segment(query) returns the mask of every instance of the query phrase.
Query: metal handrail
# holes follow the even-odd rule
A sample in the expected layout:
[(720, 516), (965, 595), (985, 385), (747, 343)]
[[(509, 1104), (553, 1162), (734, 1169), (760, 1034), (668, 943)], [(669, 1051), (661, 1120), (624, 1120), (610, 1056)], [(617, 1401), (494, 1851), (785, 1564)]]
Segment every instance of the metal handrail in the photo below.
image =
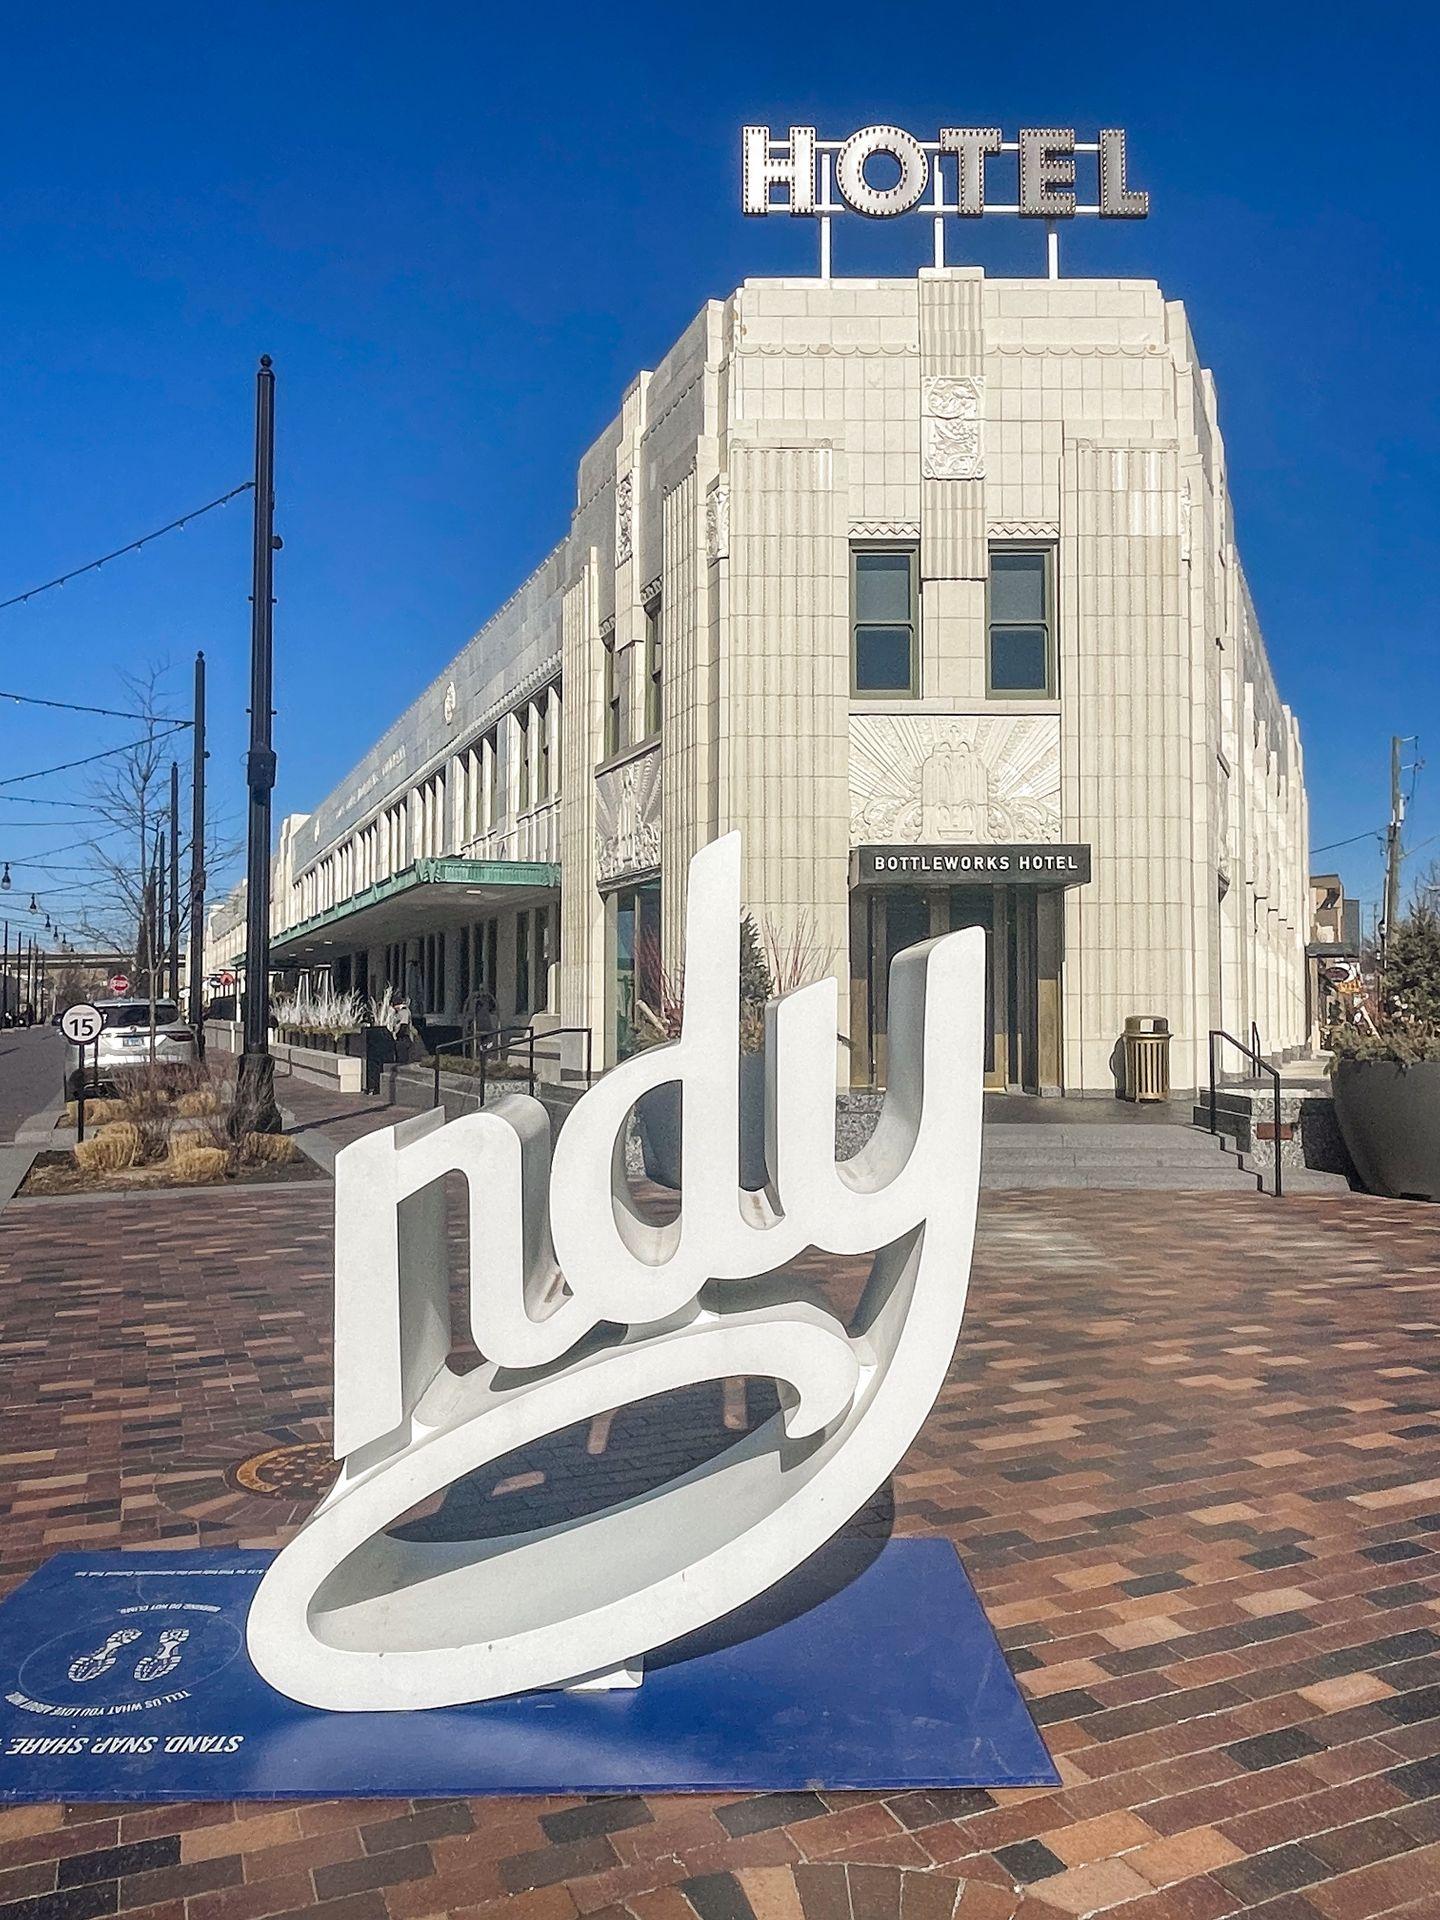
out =
[(1217, 1135), (1217, 1041), (1224, 1040), (1250, 1061), (1258, 1070), (1271, 1076), (1273, 1088), (1274, 1197), (1282, 1197), (1281, 1072), (1258, 1053), (1224, 1030), (1215, 1029), (1209, 1031), (1209, 1132)]
[(587, 1027), (557, 1027), (537, 1031), (533, 1025), (500, 1028), (488, 1033), (464, 1037), (460, 1040), (439, 1043), (432, 1051), (433, 1092), (432, 1107), (440, 1105), (440, 1088), (441, 1054), (469, 1049), (473, 1044), (479, 1048), (475, 1055), (479, 1063), (479, 1098), (482, 1108), (487, 1097), (488, 1063), (492, 1056), (498, 1058), (509, 1054), (518, 1041), (527, 1047), (526, 1075), (527, 1091), (533, 1096), (536, 1082), (535, 1049), (537, 1041), (542, 1043), (569, 1034), (582, 1035), (584, 1042), (584, 1074), (587, 1087), (593, 1079), (593, 1032)]
[(441, 1057), (442, 1053), (465, 1052), (467, 1057), (472, 1057), (469, 1050), (476, 1049), (473, 1055), (479, 1062), (479, 1096), (482, 1107), (486, 1099), (487, 1063), (490, 1056), (509, 1053), (514, 1040), (529, 1041), (527, 1081), (528, 1090), (533, 1094), (534, 1084), (533, 1028), (529, 1026), (500, 1027), (482, 1034), (466, 1035), (457, 1040), (437, 1043), (431, 1050), (433, 1078), (432, 1107), (440, 1106), (440, 1083)]

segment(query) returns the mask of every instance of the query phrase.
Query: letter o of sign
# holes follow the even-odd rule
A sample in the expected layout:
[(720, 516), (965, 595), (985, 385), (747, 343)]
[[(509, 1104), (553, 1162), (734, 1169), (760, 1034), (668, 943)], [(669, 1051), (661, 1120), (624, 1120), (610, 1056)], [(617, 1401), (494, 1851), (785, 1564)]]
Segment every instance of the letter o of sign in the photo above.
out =
[[(853, 210), (870, 217), (888, 217), (908, 212), (917, 204), (928, 182), (928, 161), (923, 149), (910, 133), (889, 124), (864, 128), (851, 135), (840, 149), (836, 166), (836, 179), (842, 197)], [(871, 186), (864, 175), (867, 162), (877, 153), (888, 154), (900, 167), (900, 178), (890, 187), (882, 189)]]

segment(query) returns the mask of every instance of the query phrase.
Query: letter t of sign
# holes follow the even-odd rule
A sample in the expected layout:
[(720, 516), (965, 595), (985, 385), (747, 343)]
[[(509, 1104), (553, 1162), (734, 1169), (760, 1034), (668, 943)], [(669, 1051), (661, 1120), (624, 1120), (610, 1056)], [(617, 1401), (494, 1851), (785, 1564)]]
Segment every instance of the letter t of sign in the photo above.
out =
[(788, 211), (793, 215), (812, 215), (816, 208), (816, 132), (814, 127), (791, 127), (788, 154), (772, 157), (770, 150), (772, 144), (769, 126), (745, 126), (742, 135), (742, 202), (745, 215), (764, 215), (782, 208), (771, 204), (770, 191), (772, 184), (789, 188)]
[(940, 129), (939, 144), (942, 151), (957, 153), (958, 159), (958, 175), (957, 214), (967, 217), (981, 216), (985, 210), (985, 156), (1002, 151), (1002, 130), (998, 128), (945, 128)]

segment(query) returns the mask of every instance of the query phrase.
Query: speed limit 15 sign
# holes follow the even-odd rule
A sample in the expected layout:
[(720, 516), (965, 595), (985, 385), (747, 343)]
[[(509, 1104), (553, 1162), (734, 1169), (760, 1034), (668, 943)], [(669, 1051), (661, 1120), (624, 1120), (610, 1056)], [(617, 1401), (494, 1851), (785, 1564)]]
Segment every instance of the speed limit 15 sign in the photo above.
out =
[(98, 1008), (88, 1003), (81, 1003), (68, 1008), (62, 1016), (60, 1025), (63, 1036), (73, 1044), (83, 1046), (94, 1041), (103, 1030), (104, 1020)]

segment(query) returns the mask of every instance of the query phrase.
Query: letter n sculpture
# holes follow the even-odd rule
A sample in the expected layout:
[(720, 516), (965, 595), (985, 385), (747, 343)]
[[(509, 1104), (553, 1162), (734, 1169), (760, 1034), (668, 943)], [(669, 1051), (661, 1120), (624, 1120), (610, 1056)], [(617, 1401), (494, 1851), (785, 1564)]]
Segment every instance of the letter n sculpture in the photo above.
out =
[[(690, 864), (682, 1034), (604, 1074), (574, 1106), (552, 1150), (544, 1108), (519, 1094), (448, 1124), (430, 1113), (347, 1146), (336, 1158), (335, 1452), (343, 1467), (332, 1491), (263, 1577), (248, 1618), (248, 1649), (262, 1677), (292, 1699), (329, 1710), (407, 1710), (489, 1700), (540, 1688), (637, 1685), (645, 1656), (756, 1598), (817, 1552), (892, 1473), (933, 1406), (954, 1350), (966, 1298), (979, 1179), (985, 945), (978, 929), (938, 937), (901, 953), (890, 970), (888, 1090), (873, 1138), (850, 1160), (835, 1161), (836, 980), (828, 977), (770, 1002), (766, 1032), (766, 1189), (742, 1190), (738, 1168), (740, 841), (734, 833), (704, 848)], [(673, 1390), (741, 1375), (775, 1381), (780, 1410), (702, 1465), (608, 1509), (496, 1539), (425, 1541), (387, 1531), (419, 1503), (479, 1468), (574, 1423)], [(683, 1088), (681, 1215), (656, 1225), (636, 1210), (623, 1169), (624, 1128), (639, 1095), (674, 1080)], [(471, 1331), (484, 1363), (463, 1374), (452, 1369), (443, 1179), (458, 1171), (468, 1184)], [(800, 1295), (781, 1269), (807, 1249), (874, 1259), (850, 1325)]]

